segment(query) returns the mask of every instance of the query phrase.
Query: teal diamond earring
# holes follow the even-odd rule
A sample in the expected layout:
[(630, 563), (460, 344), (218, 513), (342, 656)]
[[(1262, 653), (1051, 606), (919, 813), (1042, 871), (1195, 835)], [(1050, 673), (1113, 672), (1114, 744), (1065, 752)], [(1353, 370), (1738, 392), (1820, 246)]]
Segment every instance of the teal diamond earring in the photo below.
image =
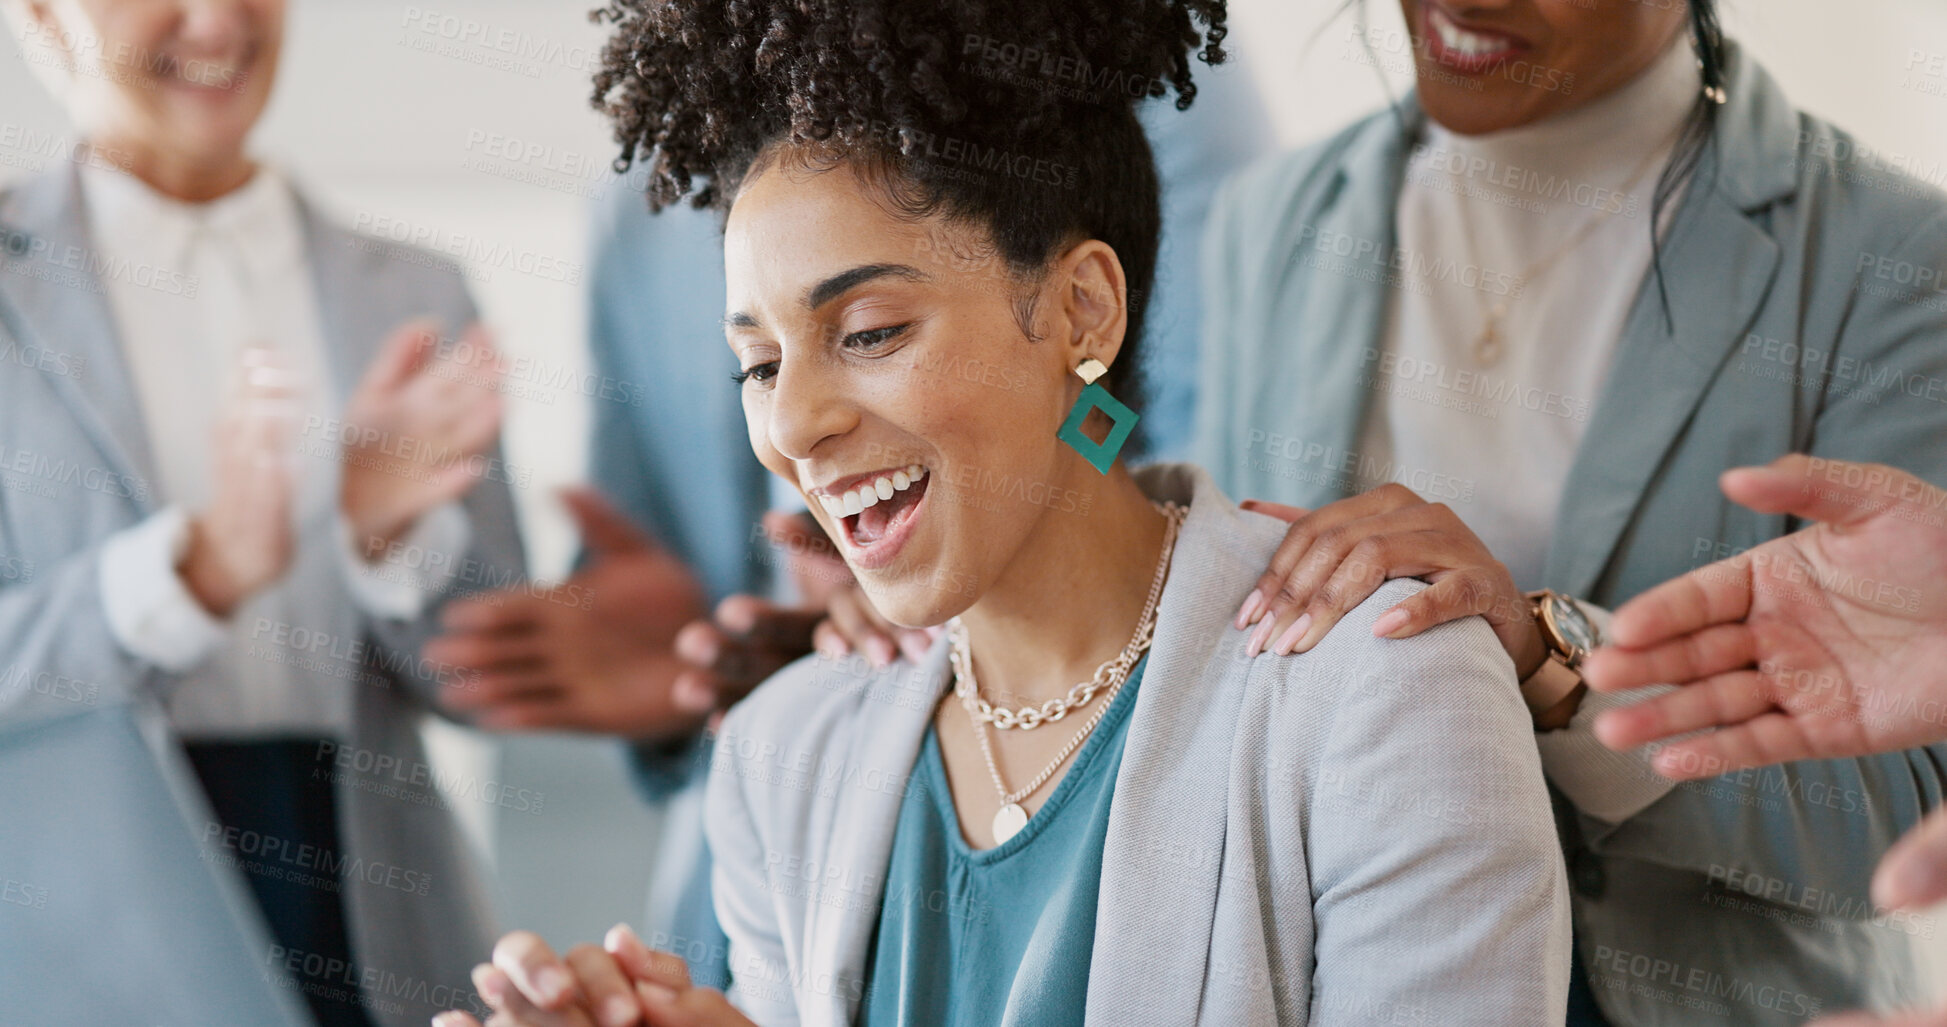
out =
[[(1083, 456), (1099, 473), (1107, 473), (1130, 436), (1140, 416), (1095, 382), (1107, 371), (1107, 367), (1092, 356), (1076, 366), (1074, 373), (1086, 383), (1076, 403), (1056, 435)], [(1102, 442), (1098, 443), (1082, 432), (1081, 427), (1088, 414), (1095, 409), (1102, 409), (1112, 419), (1112, 427)]]

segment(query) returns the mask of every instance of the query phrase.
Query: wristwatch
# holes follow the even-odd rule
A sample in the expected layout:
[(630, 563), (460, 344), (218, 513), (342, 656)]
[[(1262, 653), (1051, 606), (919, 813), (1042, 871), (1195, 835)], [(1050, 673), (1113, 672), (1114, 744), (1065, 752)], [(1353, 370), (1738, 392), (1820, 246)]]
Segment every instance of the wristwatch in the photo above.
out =
[(1578, 708), (1587, 687), (1578, 668), (1588, 652), (1600, 644), (1600, 630), (1575, 599), (1548, 590), (1527, 593), (1535, 620), (1548, 653), (1540, 667), (1520, 683), (1520, 691), (1538, 727), (1550, 730), (1565, 726)]

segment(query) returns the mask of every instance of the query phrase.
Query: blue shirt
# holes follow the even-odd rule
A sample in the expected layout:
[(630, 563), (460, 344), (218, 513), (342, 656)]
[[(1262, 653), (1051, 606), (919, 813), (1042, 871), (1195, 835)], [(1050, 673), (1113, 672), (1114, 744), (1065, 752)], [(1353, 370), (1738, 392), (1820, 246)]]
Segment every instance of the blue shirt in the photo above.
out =
[(1032, 1023), (1081, 1024), (1086, 999), (1105, 840), (1114, 785), (1146, 656), (1137, 665), (1049, 797), (1017, 835), (995, 848), (975, 851), (964, 841), (945, 775), (935, 728), (927, 731), (896, 828), (881, 912), (868, 957), (861, 1023), (875, 1027), (985, 1027), (999, 1021), (1008, 1007), (1032, 1011)]

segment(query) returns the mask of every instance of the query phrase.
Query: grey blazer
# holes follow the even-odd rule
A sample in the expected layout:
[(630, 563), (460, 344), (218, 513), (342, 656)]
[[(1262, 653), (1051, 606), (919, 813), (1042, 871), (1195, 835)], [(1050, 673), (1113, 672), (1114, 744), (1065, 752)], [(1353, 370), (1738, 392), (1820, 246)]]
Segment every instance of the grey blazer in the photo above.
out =
[[(1838, 130), (1796, 110), (1762, 68), (1738, 52), (1732, 59), (1729, 101), (1661, 249), (1671, 320), (1666, 323), (1654, 280), (1644, 282), (1558, 508), (1545, 585), (1611, 609), (1650, 586), (1798, 527), (1786, 517), (1752, 512), (1724, 500), (1716, 479), (1726, 467), (1766, 463), (1787, 452), (1895, 464), (1947, 485), (1947, 201)], [(1875, 918), (1867, 885), (1878, 856), (1947, 790), (1947, 746), (1856, 760), (1809, 761), (1672, 788), (1638, 761), (1607, 758), (1583, 730), (1540, 735), (1548, 777), (1576, 806), (1562, 821), (1575, 895), (1579, 952), (1605, 1014), (1619, 1025), (1688, 1024), (1705, 1014), (1737, 1023), (1800, 1023), (1811, 1011), (1918, 1001), (1910, 941), (1932, 924)], [(1381, 343), (1398, 188), (1423, 116), (1409, 98), (1401, 118), (1387, 110), (1313, 146), (1263, 162), (1231, 181), (1217, 203), (1206, 241), (1206, 342), (1197, 457), (1231, 493), (1313, 507), (1345, 496), (1369, 391), (1356, 386)], [(1339, 263), (1305, 259), (1322, 248), (1358, 254)]]
[[(211, 819), (171, 742), (157, 693), (171, 686), (171, 676), (121, 650), (106, 623), (99, 588), (98, 556), (104, 539), (156, 510), (152, 456), (89, 241), (88, 216), (74, 169), (64, 167), (0, 193), (0, 347), (0, 421), (0, 560), (17, 571), (0, 577), (0, 731), (26, 732), (53, 719), (124, 708), (157, 743), (145, 761), (176, 783), (185, 822), (200, 836)], [(355, 966), (326, 978), (300, 970), (297, 985), (365, 987), (376, 1023), (422, 1025), (439, 1009), (472, 1005), (469, 969), (492, 945), (489, 908), (467, 847), (446, 810), (450, 803), (481, 801), (478, 787), (443, 793), (431, 784), (416, 727), (441, 672), (418, 659), (421, 644), (434, 629), (437, 603), (417, 622), (367, 620), (365, 658), (319, 660), (318, 674), (344, 673), (356, 680), (349, 767), (322, 758), (319, 772), (336, 775), (341, 839), (358, 866), (403, 868), (417, 874), (406, 889), (385, 873), (341, 875)], [(433, 315), (454, 333), (476, 316), (456, 269), (430, 257), (337, 229), (301, 203), (332, 370), (347, 394), (392, 326), (413, 316)], [(523, 559), (510, 496), (503, 484), (483, 481), (463, 501), (471, 526), (470, 565), (456, 582), (503, 582), (522, 573)], [(70, 855), (61, 884), (91, 891), (123, 889), (127, 905), (156, 901), (139, 880), (90, 877), (91, 851), (142, 846), (115, 823), (77, 821), (33, 842), (43, 866), (53, 846)], [(106, 925), (0, 920), (0, 949), (36, 953), (56, 967), (61, 952), (89, 953)], [(44, 983), (76, 993), (76, 1022), (92, 1021), (87, 1003), (119, 1009), (117, 990), (144, 986), (134, 972), (84, 982), (56, 974)], [(152, 1009), (147, 1014), (183, 1023), (195, 1011)], [(269, 953), (258, 951), (265, 972), (279, 968)]]
[[(1566, 886), (1539, 766), (1509, 662), (1483, 621), (1455, 622), (1408, 642), (1376, 641), (1368, 630), (1378, 614), (1423, 585), (1406, 579), (1387, 584), (1309, 655), (1244, 659), (1245, 636), (1228, 623), (1282, 535), (1280, 521), (1238, 510), (1198, 468), (1163, 464), (1138, 474), (1150, 496), (1189, 503), (1113, 793), (1087, 993), (1087, 1024), (1120, 1027), (1132, 1024), (1550, 1024), (1564, 1016), (1569, 943)], [(845, 1025), (857, 1017), (898, 814), (923, 737), (951, 678), (944, 642), (920, 665), (875, 670), (858, 661), (808, 657), (780, 672), (729, 713), (714, 751), (706, 816), (718, 915), (731, 940), (732, 999), (761, 1024)], [(1018, 992), (992, 1018), (1005, 1026), (1038, 1023), (1032, 995)], [(1050, 968), (1027, 967), (1018, 978), (1028, 987)]]

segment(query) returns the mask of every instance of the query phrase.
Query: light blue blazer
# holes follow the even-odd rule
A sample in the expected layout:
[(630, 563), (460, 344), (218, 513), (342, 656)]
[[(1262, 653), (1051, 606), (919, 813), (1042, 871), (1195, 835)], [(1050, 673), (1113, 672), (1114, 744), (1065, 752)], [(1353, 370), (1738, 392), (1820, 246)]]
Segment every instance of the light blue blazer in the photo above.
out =
[[(1719, 472), (1794, 452), (1899, 465), (1947, 485), (1947, 197), (1865, 155), (1856, 139), (1796, 109), (1756, 62), (1734, 52), (1727, 105), (1661, 249), (1671, 320), (1666, 322), (1654, 279), (1644, 281), (1566, 485), (1545, 570), (1546, 586), (1612, 608), (1658, 582), (1797, 528), (1791, 520), (1731, 505), (1716, 487)], [(1799, 1023), (1813, 1010), (1912, 1002), (1919, 995), (1909, 943), (1931, 923), (1874, 919), (1867, 882), (1881, 852), (1941, 799), (1947, 780), (1947, 746), (1863, 759), (1803, 762), (1667, 789), (1637, 762), (1588, 773), (1593, 747), (1566, 744), (1540, 735), (1550, 781), (1571, 791), (1577, 809), (1561, 821), (1575, 893), (1579, 953), (1606, 1016), (1621, 1025), (1694, 1024), (1711, 1007), (1736, 1023)], [(1220, 193), (1205, 244), (1206, 327), (1197, 457), (1231, 494), (1315, 507), (1345, 495), (1334, 468), (1355, 452), (1369, 391), (1357, 386), (1382, 342), (1386, 274), (1401, 176), (1424, 116), (1410, 99), (1321, 143), (1256, 164)], [(1358, 248), (1355, 277), (1306, 265), (1321, 243)]]
[[(98, 557), (103, 540), (158, 510), (153, 458), (103, 286), (89, 266), (88, 216), (75, 169), (65, 166), (0, 193), (0, 346), (18, 346), (0, 365), (0, 557), (27, 569), (0, 579), (0, 739), (40, 738), (51, 723), (78, 716), (117, 721), (94, 736), (150, 739), (150, 751), (123, 755), (171, 782), (184, 824), (199, 838), (212, 820), (171, 736), (158, 696), (174, 678), (121, 649), (105, 620)], [(295, 974), (301, 985), (365, 987), (376, 1024), (421, 1027), (437, 1010), (473, 1004), (469, 970), (492, 945), (486, 891), (447, 807), (464, 801), (429, 784), (417, 728), (437, 684), (438, 670), (417, 659), (422, 644), (436, 628), (437, 601), (415, 622), (366, 619), (364, 640), (384, 655), (362, 665), (326, 658), (317, 673), (356, 672), (349, 751), (370, 753), (369, 773), (324, 761), (320, 771), (337, 774), (340, 838), (358, 865), (402, 868), (425, 874), (425, 894), (398, 888), (399, 878), (346, 875), (342, 889), (355, 968)], [(108, 924), (72, 914), (0, 919), (0, 972), (11, 1003), (52, 995), (67, 1022), (121, 1022), (131, 1008), (145, 1021), (213, 1022), (194, 991), (159, 990), (146, 973), (169, 947), (235, 943), (192, 936), (130, 939)], [(391, 328), (408, 318), (431, 315), (452, 334), (477, 316), (456, 269), (434, 257), (341, 230), (300, 202), (328, 357), (342, 394), (349, 394)], [(55, 823), (0, 829), (0, 859), (22, 879), (46, 881), (50, 895), (87, 896), (100, 908), (149, 909), (167, 894), (168, 880), (97, 873), (103, 853), (140, 852), (147, 843), (137, 823), (83, 816), (89, 800)], [(463, 501), (471, 528), (466, 579), (498, 583), (520, 575), (524, 558), (506, 485), (484, 480)], [(77, 978), (77, 968), (101, 967), (105, 946), (144, 945), (113, 960), (120, 971)], [(251, 954), (262, 973), (279, 969), (273, 954), (260, 946)], [(174, 994), (185, 1004), (160, 1007), (157, 996)], [(380, 756), (404, 772), (376, 772)], [(213, 860), (208, 872), (234, 877)]]
[[(1189, 505), (1158, 607), (1155, 634), (1110, 803), (1083, 1024), (1326, 1027), (1381, 1024), (1530, 1025), (1561, 1021), (1566, 1001), (1569, 923), (1564, 875), (1541, 774), (1509, 660), (1481, 619), (1446, 624), (1404, 643), (1375, 639), (1369, 629), (1380, 613), (1425, 586), (1409, 579), (1388, 582), (1315, 649), (1297, 658), (1249, 657), (1230, 619), (1283, 535), (1281, 521), (1239, 509), (1194, 465), (1156, 464), (1136, 473), (1147, 496)], [(729, 936), (734, 1002), (762, 1026), (842, 1027), (858, 1017), (899, 814), (922, 740), (953, 680), (944, 640), (922, 664), (873, 669), (862, 658), (805, 657), (769, 680), (727, 715), (712, 758), (706, 814), (718, 915)], [(987, 1011), (1001, 1027), (1040, 1025), (1037, 983), (1073, 964), (1055, 953), (1029, 953), (1005, 1008)], [(1032, 915), (995, 898), (992, 916)]]

